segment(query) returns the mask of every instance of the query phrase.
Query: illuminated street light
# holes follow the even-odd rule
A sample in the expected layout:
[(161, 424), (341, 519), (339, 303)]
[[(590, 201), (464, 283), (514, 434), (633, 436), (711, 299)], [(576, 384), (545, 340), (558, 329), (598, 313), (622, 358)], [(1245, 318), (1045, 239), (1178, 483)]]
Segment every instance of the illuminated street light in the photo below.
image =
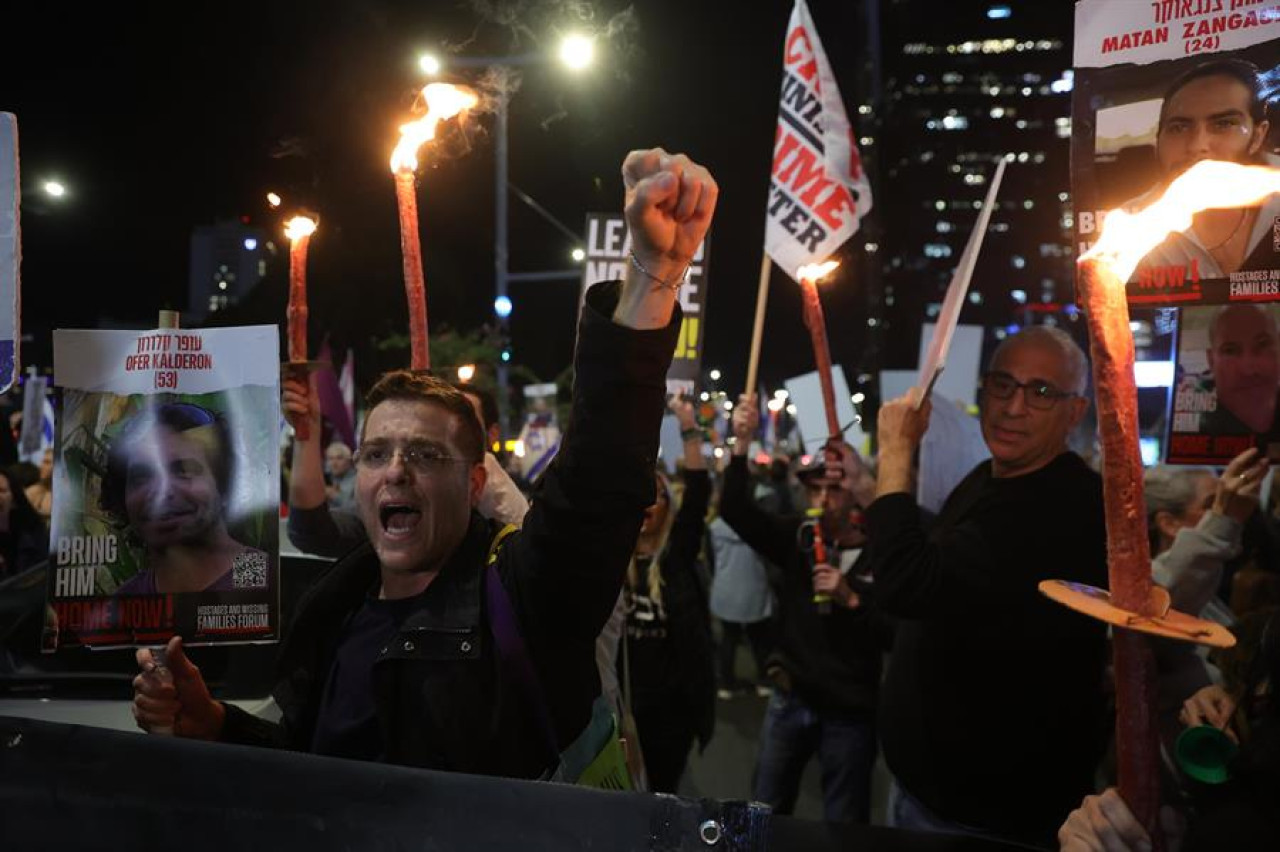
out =
[(496, 316), (502, 319), (508, 318), (511, 314), (513, 310), (513, 304), (511, 299), (505, 295), (501, 295), (496, 298), (494, 302), (494, 309)]
[(441, 62), (436, 56), (429, 54), (422, 54), (418, 60), (418, 64), (421, 71), (428, 76), (433, 76), (439, 73), (441, 69)]
[(559, 53), (559, 58), (566, 66), (575, 71), (584, 69), (592, 63), (594, 56), (594, 40), (588, 37), (580, 34), (572, 34), (564, 38), (561, 43)]
[(465, 364), (457, 367), (457, 374), (459, 382), (464, 383), (470, 382), (474, 377), (476, 368), (474, 364)]
[(721, 380), (722, 374), (719, 369), (712, 369), (709, 374), (710, 379), (717, 382)]
[(282, 202), (281, 196), (274, 192), (267, 192), (266, 198), (268, 205), (272, 208), (278, 208)]
[(579, 247), (572, 250), (571, 256), (574, 262), (583, 262), (586, 256), (585, 251)]
[(60, 199), (65, 197), (67, 191), (65, 185), (58, 181), (54, 180), (49, 180), (44, 183), (43, 188), (44, 192), (49, 196), (56, 199)]

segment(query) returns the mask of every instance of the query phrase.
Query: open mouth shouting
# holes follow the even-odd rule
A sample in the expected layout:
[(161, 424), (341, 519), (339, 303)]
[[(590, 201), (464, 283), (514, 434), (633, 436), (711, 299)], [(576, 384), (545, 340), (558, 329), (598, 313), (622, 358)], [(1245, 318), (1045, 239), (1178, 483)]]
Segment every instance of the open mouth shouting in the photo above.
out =
[(414, 532), (422, 520), (422, 512), (420, 508), (408, 502), (388, 501), (379, 505), (379, 520), (384, 535), (391, 541), (408, 539)]

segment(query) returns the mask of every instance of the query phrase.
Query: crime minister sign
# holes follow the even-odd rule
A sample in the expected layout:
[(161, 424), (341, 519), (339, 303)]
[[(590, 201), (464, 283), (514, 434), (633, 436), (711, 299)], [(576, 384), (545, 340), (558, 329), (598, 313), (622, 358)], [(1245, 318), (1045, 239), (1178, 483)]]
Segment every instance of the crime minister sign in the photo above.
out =
[[(703, 346), (708, 289), (707, 269), (710, 237), (709, 232), (695, 254), (680, 293), (680, 301), (684, 316), (672, 364), (667, 377), (669, 389), (691, 390), (699, 381)], [(586, 221), (587, 245), (582, 291), (596, 282), (623, 279), (629, 259), (630, 238), (624, 218), (617, 214), (589, 213)]]

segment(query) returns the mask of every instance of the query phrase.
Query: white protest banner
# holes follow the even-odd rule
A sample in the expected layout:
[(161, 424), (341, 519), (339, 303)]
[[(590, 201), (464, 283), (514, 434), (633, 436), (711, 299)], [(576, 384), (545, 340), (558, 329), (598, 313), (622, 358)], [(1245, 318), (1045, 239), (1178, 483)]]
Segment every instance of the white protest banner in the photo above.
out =
[(918, 484), (918, 504), (935, 515), (940, 511), (944, 502), (959, 483), (982, 461), (989, 457), (990, 453), (983, 439), (978, 419), (968, 414), (953, 400), (935, 393), (929, 426), (920, 445)]
[[(981, 359), (984, 330), (983, 326), (959, 325), (953, 329), (951, 341), (946, 356), (946, 369), (936, 379), (933, 390), (934, 395), (969, 406), (976, 404), (981, 371)], [(939, 328), (938, 324), (926, 323), (922, 328), (918, 363), (922, 364), (926, 362)], [(922, 380), (926, 372), (923, 368), (912, 380)]]
[(60, 647), (159, 644), (180, 633), (190, 645), (272, 641), (279, 637), (279, 363), (278, 330), (273, 326), (201, 330), (105, 331), (54, 331), (55, 378), (62, 399), (55, 458), (47, 616), (43, 650), (50, 653)]
[[(796, 419), (806, 455), (820, 451), (829, 436), (819, 373), (815, 371), (786, 380), (785, 387), (788, 392), (789, 403), (796, 406)], [(845, 430), (842, 438), (857, 449), (863, 448), (865, 437), (858, 421), (858, 416), (853, 406), (850, 393), (842, 366), (834, 365), (832, 372), (832, 379), (835, 391), (836, 408), (840, 426)]]
[(20, 190), (18, 144), (16, 116), (0, 111), (0, 392), (7, 391), (15, 379), (18, 367), (17, 344), (19, 339), (20, 249), (20, 227), (19, 204)]
[(823, 261), (857, 230), (862, 217), (872, 208), (872, 195), (835, 78), (804, 0), (796, 0), (784, 43), (784, 68), (766, 223), (765, 250), (792, 279), (801, 265)]
[[(708, 292), (708, 268), (710, 235), (709, 231), (695, 254), (679, 293), (680, 301), (684, 316), (671, 367), (667, 376), (668, 392), (691, 392), (699, 380), (703, 348)], [(585, 295), (586, 288), (596, 283), (623, 278), (629, 261), (630, 239), (624, 217), (618, 214), (588, 213), (586, 221), (587, 239), (582, 288)]]
[(927, 353), (922, 360), (915, 407), (919, 408), (932, 391), (934, 385), (945, 367), (952, 337), (965, 301), (971, 279), (1009, 157), (1002, 157), (997, 165), (975, 225), (949, 285)]

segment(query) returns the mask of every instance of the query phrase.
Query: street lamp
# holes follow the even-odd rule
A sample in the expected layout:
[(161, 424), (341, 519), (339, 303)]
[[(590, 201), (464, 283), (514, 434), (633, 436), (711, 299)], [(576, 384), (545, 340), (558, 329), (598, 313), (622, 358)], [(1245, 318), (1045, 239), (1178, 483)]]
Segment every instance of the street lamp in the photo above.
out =
[[(495, 239), (494, 258), (495, 280), (495, 311), (505, 340), (508, 322), (510, 301), (508, 287), (512, 280), (527, 281), (556, 280), (568, 277), (577, 280), (577, 273), (567, 276), (561, 272), (511, 274), (509, 270), (508, 229), (508, 94), (500, 91), (494, 99), (495, 191)], [(450, 67), (459, 69), (494, 68), (521, 68), (548, 64), (548, 55), (534, 53), (494, 57), (450, 57), (447, 62)], [(558, 54), (560, 61), (573, 72), (582, 71), (594, 60), (594, 41), (582, 34), (571, 34), (562, 40)], [(510, 349), (504, 347), (497, 368), (498, 399), (501, 425), (504, 435), (510, 431), (510, 415), (508, 398)], [(419, 66), (426, 74), (437, 74), (446, 64), (433, 56), (419, 56)]]
[(55, 199), (61, 199), (66, 196), (67, 190), (64, 184), (56, 180), (48, 180), (43, 185), (43, 189), (46, 195)]
[(457, 376), (460, 383), (466, 383), (471, 381), (474, 377), (476, 369), (475, 364), (465, 364), (457, 367)]
[(580, 248), (574, 248), (571, 253), (572, 261), (580, 263), (585, 260), (586, 255), (584, 250)]

